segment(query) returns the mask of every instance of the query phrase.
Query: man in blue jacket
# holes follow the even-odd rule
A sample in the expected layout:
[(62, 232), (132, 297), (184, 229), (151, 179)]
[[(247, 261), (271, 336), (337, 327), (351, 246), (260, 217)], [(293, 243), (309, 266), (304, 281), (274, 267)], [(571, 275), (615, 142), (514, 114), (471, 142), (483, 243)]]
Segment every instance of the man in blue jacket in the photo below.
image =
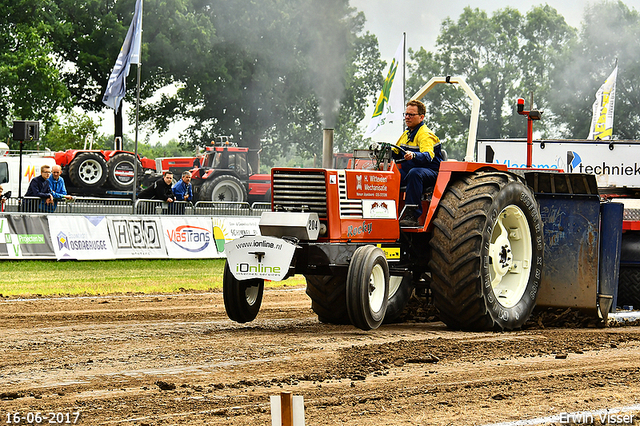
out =
[(72, 195), (68, 195), (65, 184), (64, 180), (61, 176), (61, 166), (56, 165), (51, 168), (51, 174), (47, 180), (49, 184), (50, 189), (53, 196), (53, 204), (48, 206), (47, 207), (49, 212), (53, 212), (57, 208), (57, 204), (59, 200), (68, 199), (72, 199)]
[[(188, 171), (184, 171), (182, 174), (181, 180), (176, 183), (172, 188), (172, 191), (177, 201), (184, 201), (184, 202), (193, 200), (193, 194), (191, 180), (191, 173)], [(178, 203), (173, 206), (175, 214), (183, 214), (185, 210), (185, 203)]]
[(404, 118), (407, 128), (396, 144), (405, 150), (404, 159), (401, 169), (402, 184), (406, 185), (405, 204), (404, 212), (399, 225), (405, 227), (419, 227), (419, 219), (422, 214), (421, 196), (424, 189), (435, 185), (440, 164), (443, 160), (440, 140), (424, 123), (426, 108), (422, 102), (415, 100), (407, 102)]
[[(27, 192), (25, 193), (25, 197), (30, 197), (33, 199), (24, 199), (24, 211), (29, 212), (43, 211), (44, 212), (51, 211), (54, 201), (49, 184), (48, 179), (51, 173), (51, 169), (49, 165), (43, 165), (40, 169), (41, 175), (31, 179)], [(32, 198), (40, 198), (40, 202), (36, 200)]]

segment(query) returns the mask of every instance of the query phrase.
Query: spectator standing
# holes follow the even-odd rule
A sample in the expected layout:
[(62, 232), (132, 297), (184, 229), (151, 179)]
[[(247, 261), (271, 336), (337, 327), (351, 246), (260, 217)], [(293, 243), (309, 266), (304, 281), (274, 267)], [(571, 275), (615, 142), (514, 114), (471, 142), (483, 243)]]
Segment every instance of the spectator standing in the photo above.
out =
[[(163, 172), (163, 177), (159, 179), (138, 194), (138, 198), (142, 200), (159, 200), (165, 202), (172, 203), (175, 198), (172, 191), (171, 186), (173, 179), (173, 173), (169, 171)], [(149, 214), (152, 210), (153, 205), (151, 203), (147, 203), (147, 207), (142, 211)]]
[[(188, 171), (184, 171), (182, 174), (181, 180), (172, 186), (172, 191), (175, 197), (176, 201), (182, 202), (193, 201), (193, 193), (191, 181), (191, 173)], [(184, 214), (185, 208), (185, 204), (181, 203), (178, 205), (174, 206), (174, 214)]]
[(24, 211), (29, 212), (35, 212), (37, 211), (48, 212), (52, 211), (54, 200), (53, 195), (50, 188), (48, 179), (51, 174), (51, 167), (48, 165), (43, 165), (40, 169), (41, 175), (36, 177), (31, 180), (28, 188), (25, 197), (36, 197), (41, 199), (40, 203), (35, 200), (25, 200)]
[(48, 206), (50, 212), (56, 211), (58, 200), (68, 199), (67, 200), (74, 198), (70, 195), (68, 195), (65, 184), (64, 180), (61, 176), (61, 167), (58, 165), (54, 165), (51, 169), (51, 174), (48, 179), (49, 186), (53, 197), (53, 205)]
[(204, 159), (204, 155), (202, 153), (198, 153), (200, 154), (197, 154), (196, 158), (193, 163), (193, 167), (195, 168), (199, 168), (203, 166)]

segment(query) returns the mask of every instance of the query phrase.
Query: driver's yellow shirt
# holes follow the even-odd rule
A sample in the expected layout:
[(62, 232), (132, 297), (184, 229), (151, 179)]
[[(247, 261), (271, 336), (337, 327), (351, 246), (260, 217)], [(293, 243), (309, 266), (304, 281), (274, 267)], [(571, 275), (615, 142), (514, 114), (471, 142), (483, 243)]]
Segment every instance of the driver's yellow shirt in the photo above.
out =
[(439, 138), (426, 125), (422, 125), (418, 130), (412, 142), (407, 139), (410, 132), (408, 129), (402, 134), (397, 143), (397, 145), (403, 148), (409, 148), (414, 151), (417, 147), (420, 152), (427, 152), (433, 160), (435, 156), (434, 147), (440, 143)]

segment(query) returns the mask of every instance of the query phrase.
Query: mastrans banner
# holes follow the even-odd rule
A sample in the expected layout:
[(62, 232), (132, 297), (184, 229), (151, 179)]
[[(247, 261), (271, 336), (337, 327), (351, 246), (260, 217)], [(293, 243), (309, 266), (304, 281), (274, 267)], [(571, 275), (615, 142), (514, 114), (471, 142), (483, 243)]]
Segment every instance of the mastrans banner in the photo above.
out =
[(211, 219), (207, 217), (188, 217), (188, 220), (182, 217), (162, 217), (163, 236), (169, 258), (212, 258), (221, 257), (217, 251), (214, 239), (212, 223)]

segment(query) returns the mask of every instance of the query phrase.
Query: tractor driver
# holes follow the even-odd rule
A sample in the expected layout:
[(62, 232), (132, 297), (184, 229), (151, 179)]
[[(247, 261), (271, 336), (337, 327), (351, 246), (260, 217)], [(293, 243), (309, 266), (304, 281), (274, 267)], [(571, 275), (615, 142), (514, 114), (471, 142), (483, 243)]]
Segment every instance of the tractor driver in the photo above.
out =
[[(400, 227), (419, 227), (419, 219), (422, 213), (421, 197), (424, 189), (435, 185), (440, 164), (443, 159), (440, 140), (424, 123), (426, 108), (422, 102), (415, 100), (407, 102), (404, 117), (407, 128), (396, 144), (405, 150), (404, 159), (400, 170), (402, 179), (401, 184), (406, 185), (405, 208), (400, 221)], [(396, 153), (396, 157), (400, 157), (401, 153)]]

